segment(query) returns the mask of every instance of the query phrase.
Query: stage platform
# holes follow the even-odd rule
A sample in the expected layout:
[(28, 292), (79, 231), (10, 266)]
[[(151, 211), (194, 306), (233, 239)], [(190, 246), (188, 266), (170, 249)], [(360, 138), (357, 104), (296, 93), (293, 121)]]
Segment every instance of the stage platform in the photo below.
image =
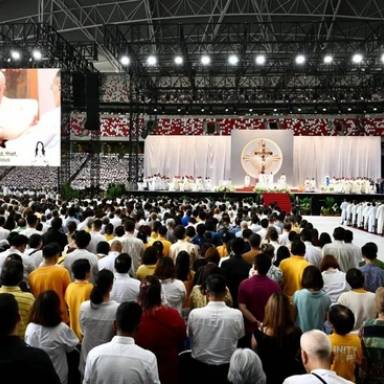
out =
[[(133, 196), (140, 196), (148, 198), (154, 198), (159, 199), (168, 197), (169, 198), (183, 198), (200, 199), (204, 198), (219, 199), (238, 200), (246, 198), (261, 203), (263, 193), (237, 191), (231, 192), (200, 192), (160, 191), (129, 191), (129, 194)], [(324, 205), (326, 198), (333, 198), (338, 205), (345, 199), (348, 201), (355, 201), (359, 202), (364, 201), (384, 201), (384, 194), (349, 194), (327, 193), (313, 192), (315, 193), (301, 192), (294, 192), (289, 193), (292, 203), (299, 203), (299, 199), (308, 198), (311, 200), (311, 215), (319, 215), (321, 207)], [(274, 192), (264, 192), (267, 193), (276, 193)]]

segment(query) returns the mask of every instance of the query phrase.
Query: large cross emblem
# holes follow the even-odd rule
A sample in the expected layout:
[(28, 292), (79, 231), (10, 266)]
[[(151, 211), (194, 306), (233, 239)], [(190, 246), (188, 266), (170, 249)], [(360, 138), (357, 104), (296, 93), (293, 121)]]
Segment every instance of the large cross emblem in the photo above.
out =
[(261, 160), (261, 168), (260, 173), (265, 175), (266, 163), (269, 158), (273, 161), (274, 160), (280, 160), (280, 156), (276, 155), (270, 150), (267, 148), (266, 144), (263, 140), (261, 143), (261, 149), (259, 150), (254, 151), (250, 154), (245, 155), (244, 154), (243, 159), (249, 161), (253, 159), (254, 158), (260, 158)]

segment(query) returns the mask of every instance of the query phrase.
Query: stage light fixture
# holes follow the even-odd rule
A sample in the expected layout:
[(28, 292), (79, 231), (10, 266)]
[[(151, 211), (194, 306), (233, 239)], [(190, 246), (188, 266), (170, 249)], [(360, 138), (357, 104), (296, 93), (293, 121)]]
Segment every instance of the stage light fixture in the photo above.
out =
[(352, 108), (349, 107), (347, 110), (350, 112), (351, 110), (352, 112)]
[(303, 65), (306, 61), (306, 57), (302, 54), (300, 54), (296, 56), (295, 59), (295, 63), (299, 65)]
[(42, 60), (42, 52), (38, 49), (33, 49), (32, 53), (32, 57), (35, 61), (39, 61)]
[(375, 107), (374, 106), (373, 111), (377, 111), (377, 108)]
[(175, 55), (174, 62), (175, 64), (179, 66), (182, 65), (183, 65), (184, 60), (182, 56), (178, 55), (176, 57)]
[(128, 66), (130, 63), (130, 59), (127, 55), (123, 55), (120, 59), (120, 63), (124, 66)]
[(227, 108), (225, 108), (225, 112), (229, 112), (229, 109)]
[(328, 110), (325, 108), (321, 109), (325, 112)]
[(239, 57), (237, 55), (233, 54), (228, 57), (228, 64), (232, 66), (236, 66), (239, 62)]
[(181, 108), (179, 108), (178, 107), (177, 112), (181, 112)]
[(324, 64), (331, 64), (333, 61), (333, 56), (328, 54), (329, 55), (325, 55), (323, 59)]
[(260, 66), (265, 64), (266, 62), (266, 56), (262, 54), (260, 54), (255, 57), (255, 63)]
[(17, 61), (19, 61), (21, 59), (21, 55), (20, 51), (16, 50), (11, 50), (10, 55), (12, 60)]
[(157, 108), (154, 108), (153, 111), (156, 112), (158, 111)]
[(252, 114), (253, 111), (252, 107), (251, 109), (250, 107), (249, 112), (251, 112)]
[(201, 108), (201, 112), (205, 112), (205, 109), (203, 108)]
[(380, 59), (383, 64), (384, 64), (384, 54), (383, 52)]
[(355, 53), (352, 57), (352, 61), (354, 64), (358, 64), (362, 63), (363, 59), (363, 55), (359, 53)]
[(300, 108), (297, 109), (299, 113), (300, 112), (303, 110)]
[(157, 57), (153, 55), (149, 55), (151, 56), (148, 56), (146, 61), (148, 66), (155, 66), (157, 63)]
[(206, 55), (202, 55), (200, 60), (202, 65), (205, 66), (206, 66), (210, 65), (211, 61), (211, 60), (210, 56)]
[(272, 110), (275, 112), (277, 112), (277, 109), (275, 108)]

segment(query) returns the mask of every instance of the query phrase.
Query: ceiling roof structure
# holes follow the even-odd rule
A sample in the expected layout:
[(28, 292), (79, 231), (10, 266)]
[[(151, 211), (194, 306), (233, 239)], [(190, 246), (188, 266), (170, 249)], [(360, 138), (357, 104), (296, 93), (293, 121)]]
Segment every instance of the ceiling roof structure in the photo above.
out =
[[(0, 0), (0, 24), (19, 23), (47, 23), (87, 57), (100, 72), (126, 72), (140, 79), (137, 84), (138, 100), (144, 100), (149, 95), (152, 101), (158, 101), (160, 92), (165, 98), (178, 92), (183, 97), (174, 101), (198, 99), (204, 104), (215, 100), (223, 103), (227, 101), (270, 102), (270, 109), (277, 100), (287, 101), (287, 111), (293, 102), (304, 104), (319, 100), (330, 102), (346, 100), (361, 103), (361, 112), (367, 108), (366, 100), (383, 101), (384, 39), (384, 1), (376, 0), (124, 0), (117, 1), (105, 0), (94, 1), (88, 0)], [(266, 63), (261, 66), (255, 65), (256, 55), (263, 55)], [(351, 63), (352, 55), (360, 53), (363, 59), (361, 63)], [(147, 60), (149, 55), (155, 55), (159, 65), (148, 65)], [(180, 69), (174, 64), (175, 55), (181, 56), (184, 62)], [(295, 60), (298, 54), (304, 55), (305, 65), (296, 65)], [(207, 54), (212, 62), (206, 66), (201, 63), (201, 56)], [(120, 61), (122, 56), (129, 56), (130, 66), (124, 67)], [(325, 65), (325, 56), (331, 56), (332, 65)], [(233, 66), (228, 60), (230, 55), (237, 55)]]

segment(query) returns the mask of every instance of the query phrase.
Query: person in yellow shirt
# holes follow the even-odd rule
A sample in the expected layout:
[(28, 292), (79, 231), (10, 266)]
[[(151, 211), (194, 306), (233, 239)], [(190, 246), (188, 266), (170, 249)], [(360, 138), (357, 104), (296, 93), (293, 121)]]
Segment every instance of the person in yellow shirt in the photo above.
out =
[(232, 237), (229, 232), (228, 233), (227, 231), (222, 234), (222, 239), (223, 245), (221, 245), (215, 248), (218, 250), (220, 257), (220, 258), (227, 257), (229, 256), (230, 252), (230, 246), (229, 244), (232, 239)]
[(170, 248), (172, 243), (166, 239), (167, 232), (167, 228), (164, 226), (160, 226), (162, 227), (158, 228), (158, 234), (156, 239), (155, 239), (151, 237), (150, 245), (154, 245), (152, 244), (156, 241), (160, 241), (162, 243), (163, 247), (163, 256), (165, 257), (169, 256), (169, 254)]
[(310, 265), (308, 261), (304, 259), (305, 251), (305, 244), (299, 240), (292, 243), (291, 248), (291, 256), (288, 258), (281, 261), (279, 267), (283, 274), (283, 286), (282, 284), (283, 293), (290, 297), (297, 291), (301, 289), (301, 282), (303, 273), (306, 267)]
[(151, 246), (146, 249), (145, 250), (142, 259), (142, 263), (138, 268), (136, 272), (136, 275), (137, 279), (141, 280), (141, 281), (147, 276), (153, 275), (155, 271), (157, 265), (158, 255), (158, 251), (155, 247)]
[(362, 348), (360, 336), (350, 333), (353, 329), (355, 320), (353, 312), (348, 308), (342, 305), (338, 304), (331, 307), (328, 316), (328, 318), (333, 327), (333, 333), (328, 336), (332, 346), (333, 358), (331, 368), (334, 371), (340, 376), (353, 382), (356, 382), (355, 373), (357, 366), (361, 364), (362, 358)]
[(9, 293), (14, 296), (18, 304), (20, 319), (16, 331), (17, 335), (21, 338), (24, 339), (25, 330), (28, 323), (32, 307), (35, 300), (33, 295), (30, 293), (21, 291), (19, 285), (23, 280), (23, 265), (21, 260), (15, 259), (12, 256), (8, 257), (3, 265), (1, 273), (1, 281), (2, 285), (0, 289), (0, 293)]
[(110, 243), (115, 237), (114, 234), (114, 228), (113, 224), (109, 223), (105, 225), (104, 236), (106, 240), (106, 241)]
[(61, 253), (59, 244), (52, 243), (43, 247), (43, 256), (44, 260), (41, 266), (33, 271), (29, 276), (28, 282), (34, 296), (37, 297), (39, 294), (48, 290), (52, 290), (56, 292), (60, 299), (60, 308), (62, 312), (62, 318), (64, 322), (68, 322), (68, 316), (67, 309), (64, 297), (67, 287), (71, 281), (68, 270), (64, 267), (57, 264), (59, 258)]
[(89, 261), (86, 259), (78, 259), (73, 263), (71, 268), (74, 279), (74, 282), (70, 283), (67, 288), (65, 294), (65, 301), (67, 305), (69, 314), (69, 323), (70, 327), (81, 341), (82, 336), (80, 324), (80, 306), (82, 302), (89, 300), (93, 285), (89, 281), (91, 267)]

